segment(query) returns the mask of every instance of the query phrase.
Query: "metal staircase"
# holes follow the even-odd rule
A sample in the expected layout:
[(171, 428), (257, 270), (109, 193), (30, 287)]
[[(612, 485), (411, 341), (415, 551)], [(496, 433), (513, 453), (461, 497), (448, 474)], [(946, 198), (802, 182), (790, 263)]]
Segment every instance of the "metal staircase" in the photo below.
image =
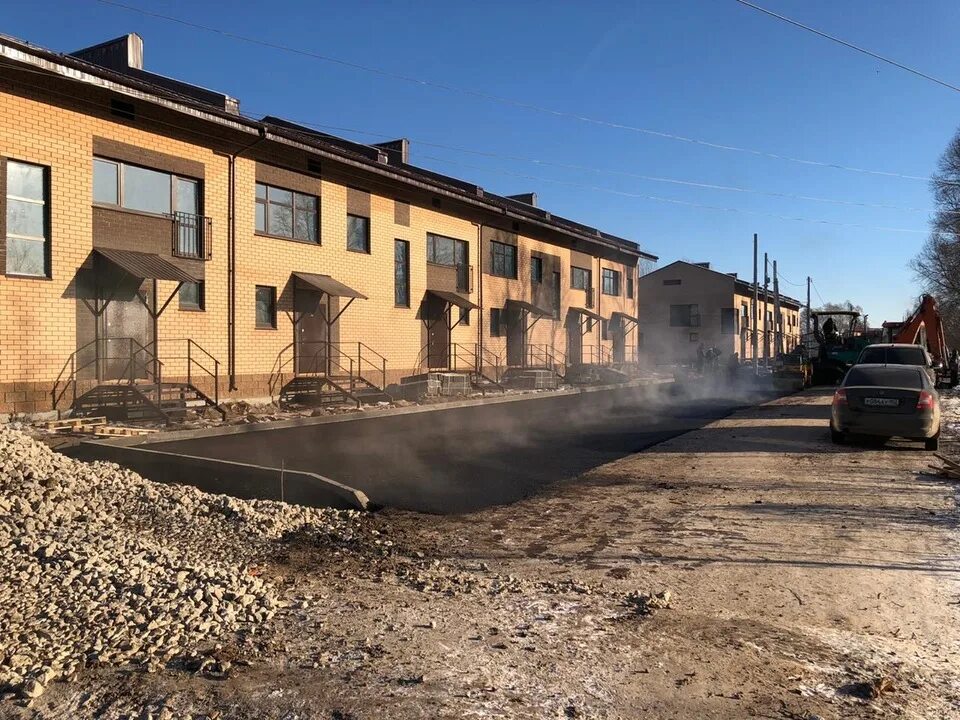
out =
[[(74, 351), (65, 362), (51, 390), (53, 406), (58, 408), (65, 400), (70, 399), (71, 416), (102, 416), (119, 421), (157, 420), (168, 423), (185, 417), (188, 412), (211, 407), (224, 418), (225, 413), (219, 402), (219, 361), (192, 339), (167, 339), (160, 341), (166, 348), (176, 344), (183, 349), (183, 354), (176, 354), (175, 350), (163, 353), (165, 360), (160, 359), (156, 343), (143, 344), (132, 338), (110, 338), (91, 341)], [(200, 388), (200, 384), (210, 387), (212, 395)], [(170, 379), (164, 380), (165, 373), (169, 373)]]
[(385, 391), (386, 371), (386, 359), (364, 343), (336, 343), (325, 341), (312, 341), (298, 344), (291, 343), (279, 353), (270, 377), (270, 393), (284, 403), (319, 405), (352, 402), (358, 406), (392, 400)]

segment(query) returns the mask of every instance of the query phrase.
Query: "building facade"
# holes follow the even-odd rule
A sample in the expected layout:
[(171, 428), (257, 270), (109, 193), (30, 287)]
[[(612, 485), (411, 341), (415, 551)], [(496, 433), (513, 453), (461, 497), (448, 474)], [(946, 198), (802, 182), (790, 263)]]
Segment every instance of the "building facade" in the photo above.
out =
[(58, 410), (103, 384), (187, 382), (216, 399), (273, 397), (296, 375), (349, 376), (380, 388), (430, 369), (474, 369), (497, 374), (507, 367), (567, 367), (579, 363), (637, 360), (637, 261), (652, 258), (634, 243), (558, 217), (536, 206), (535, 196), (497, 197), (474, 185), (410, 165), (406, 140), (366, 147), (272, 117), (252, 120), (239, 114), (238, 100), (143, 70), (143, 42), (133, 34), (67, 56), (0, 36), (0, 203), (0, 413)]
[(780, 318), (775, 323), (775, 295), (760, 288), (756, 318), (751, 311), (754, 297), (752, 284), (743, 281), (732, 275), (710, 269), (709, 264), (677, 261), (640, 277), (638, 288), (641, 354), (658, 364), (669, 364), (689, 362), (697, 358), (698, 348), (716, 347), (726, 360), (735, 352), (741, 360), (753, 359), (752, 337), (755, 329), (758, 333), (758, 358), (773, 358), (779, 352), (793, 350), (801, 341), (800, 302), (780, 294)]

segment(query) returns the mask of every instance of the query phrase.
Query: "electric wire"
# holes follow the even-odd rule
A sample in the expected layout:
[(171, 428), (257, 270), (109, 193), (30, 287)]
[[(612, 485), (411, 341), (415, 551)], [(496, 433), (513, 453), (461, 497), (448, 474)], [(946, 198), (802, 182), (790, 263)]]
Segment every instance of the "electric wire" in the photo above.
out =
[(825, 32), (799, 22), (790, 18), (767, 9), (746, 0), (734, 0), (740, 4), (801, 29), (893, 66), (919, 77), (960, 93), (960, 87), (952, 84), (894, 60)]
[(477, 98), (487, 101), (553, 116), (571, 119), (584, 123), (647, 135), (700, 146), (811, 166), (835, 169), (851, 172), (927, 182), (929, 177), (851, 166), (839, 163), (814, 160), (706, 140), (603, 119), (577, 113), (564, 111), (482, 91), (416, 77), (319, 53), (233, 32), (111, 0), (94, 0), (98, 3), (215, 34), (235, 40), (293, 54), (416, 85)]

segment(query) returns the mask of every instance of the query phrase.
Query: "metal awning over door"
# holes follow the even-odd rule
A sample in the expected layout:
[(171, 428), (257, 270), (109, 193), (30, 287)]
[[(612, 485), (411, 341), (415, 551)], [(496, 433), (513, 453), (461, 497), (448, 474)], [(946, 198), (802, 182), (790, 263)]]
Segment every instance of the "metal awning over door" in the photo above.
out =
[(296, 282), (302, 283), (304, 289), (311, 289), (332, 297), (343, 297), (352, 299), (368, 299), (367, 296), (353, 289), (328, 275), (303, 272), (293, 272), (292, 274)]
[(536, 323), (540, 319), (544, 317), (552, 317), (554, 312), (539, 307), (531, 303), (522, 300), (508, 299), (505, 304), (507, 308), (515, 308), (527, 314), (528, 319), (531, 315), (534, 319), (525, 326), (528, 332)]
[[(110, 248), (96, 248), (93, 253), (124, 273), (141, 281), (150, 280), (161, 280), (177, 282), (177, 286), (159, 309), (155, 310), (145, 303), (147, 310), (154, 319), (158, 318), (177, 294), (184, 283), (196, 283), (200, 281), (184, 270), (157, 254)], [(103, 299), (99, 308), (91, 308), (95, 316), (100, 317), (115, 296), (120, 283), (119, 279), (109, 294)], [(138, 297), (143, 303), (143, 298)]]
[(611, 319), (615, 320), (620, 322), (624, 330), (624, 334), (625, 334), (634, 328), (629, 325), (638, 326), (639, 322), (638, 318), (622, 312), (616, 311), (611, 314)]
[(458, 294), (453, 292), (436, 290), (427, 290), (428, 294), (436, 296), (447, 303), (468, 310), (476, 309), (480, 307), (469, 300)]

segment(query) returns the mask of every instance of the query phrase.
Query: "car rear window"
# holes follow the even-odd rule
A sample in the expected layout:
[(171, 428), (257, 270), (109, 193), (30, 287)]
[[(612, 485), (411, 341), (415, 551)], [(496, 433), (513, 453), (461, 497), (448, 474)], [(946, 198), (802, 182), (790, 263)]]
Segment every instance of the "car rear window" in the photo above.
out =
[(848, 373), (844, 381), (844, 386), (883, 386), (916, 389), (923, 389), (921, 371), (915, 369), (890, 367), (878, 368), (866, 368), (854, 367)]
[(868, 348), (864, 350), (859, 360), (860, 363), (871, 364), (927, 365), (926, 358), (921, 347), (913, 348)]

